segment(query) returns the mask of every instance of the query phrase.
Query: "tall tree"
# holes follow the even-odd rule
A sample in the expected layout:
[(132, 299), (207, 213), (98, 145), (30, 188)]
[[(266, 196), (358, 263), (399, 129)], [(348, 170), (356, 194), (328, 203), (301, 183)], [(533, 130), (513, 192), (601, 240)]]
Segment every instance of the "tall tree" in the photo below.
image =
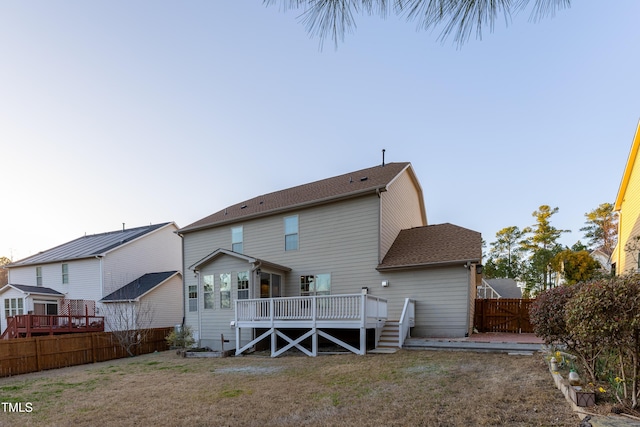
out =
[(303, 11), (299, 16), (310, 34), (320, 37), (321, 43), (326, 37), (331, 37), (336, 45), (339, 41), (343, 41), (345, 33), (354, 31), (356, 27), (354, 15), (362, 13), (369, 15), (377, 15), (383, 18), (392, 13), (405, 17), (409, 21), (416, 21), (419, 29), (430, 30), (442, 26), (440, 37), (442, 41), (452, 33), (457, 44), (463, 44), (473, 34), (481, 40), (483, 28), (488, 27), (492, 31), (497, 21), (502, 18), (508, 25), (513, 15), (527, 8), (533, 2), (530, 13), (533, 20), (555, 15), (556, 11), (570, 7), (571, 0), (407, 0), (262, 0), (265, 5), (279, 4), (283, 10), (294, 9)]
[(586, 220), (585, 222), (586, 226), (580, 229), (588, 240), (588, 244), (594, 249), (600, 249), (610, 256), (617, 243), (618, 212), (614, 212), (614, 206), (610, 203), (602, 203), (595, 209), (585, 214)]
[(8, 283), (8, 271), (3, 267), (6, 265), (12, 262), (11, 261), (10, 259), (6, 257), (0, 257), (0, 288)]
[(553, 271), (551, 263), (552, 259), (563, 249), (557, 242), (563, 233), (569, 232), (569, 230), (561, 230), (551, 225), (551, 217), (559, 211), (559, 207), (552, 208), (547, 205), (542, 205), (531, 215), (536, 219), (536, 223), (532, 227), (527, 227), (522, 231), (530, 236), (522, 240), (522, 248), (530, 253), (528, 269), (526, 280), (528, 289), (533, 293), (554, 286), (551, 279)]
[(490, 256), (489, 260), (495, 268), (492, 277), (509, 278), (516, 278), (520, 271), (521, 258), (520, 255), (520, 247), (524, 233), (516, 226), (510, 226), (499, 230), (496, 234), (496, 240), (491, 243)]

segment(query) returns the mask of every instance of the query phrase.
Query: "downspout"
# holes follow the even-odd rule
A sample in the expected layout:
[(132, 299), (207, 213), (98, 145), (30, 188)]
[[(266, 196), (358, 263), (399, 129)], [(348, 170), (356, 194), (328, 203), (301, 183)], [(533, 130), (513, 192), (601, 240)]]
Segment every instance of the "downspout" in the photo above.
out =
[[(103, 259), (103, 255), (96, 255), (95, 258), (99, 260), (99, 266), (100, 284), (101, 294), (100, 299), (104, 298), (105, 297), (104, 284), (104, 274)], [(102, 306), (97, 306), (98, 301), (97, 303), (96, 301), (96, 308), (101, 311)], [(101, 313), (94, 313), (94, 315), (103, 314)], [(68, 295), (68, 293), (64, 295)]]
[(254, 279), (256, 271), (261, 267), (262, 263), (262, 262), (258, 260), (250, 271), (250, 292), (249, 299), (253, 299), (253, 295), (255, 287)]
[[(198, 297), (197, 299), (198, 325), (198, 347), (201, 347), (202, 331), (202, 327), (201, 314), (202, 310), (200, 308), (200, 297), (202, 293), (202, 291), (200, 285), (200, 271), (198, 270), (194, 270), (195, 276), (196, 276)], [(188, 300), (188, 294), (187, 296), (187, 302)]]
[[(253, 294), (255, 287), (254, 280), (257, 270), (261, 267), (262, 263), (259, 259), (256, 264), (255, 262), (250, 272), (250, 292), (249, 299), (253, 299)], [(256, 339), (256, 333), (255, 328), (251, 328), (251, 340)], [(238, 344), (241, 338), (238, 332), (236, 340), (236, 344), (237, 348), (240, 348)], [(237, 324), (235, 327), (238, 328)], [(237, 317), (237, 312), (236, 315)]]
[(468, 263), (464, 265), (467, 271), (466, 302), (466, 316), (465, 337), (469, 337), (470, 323), (470, 315), (471, 313), (470, 308), (471, 302), (470, 298), (471, 280), (471, 274), (472, 269), (475, 270), (475, 264)]
[[(181, 249), (182, 261), (182, 279), (183, 283), (182, 284), (183, 290), (182, 294), (183, 298), (183, 303), (182, 308), (183, 314), (182, 318), (181, 327), (184, 328), (186, 320), (186, 307), (185, 300), (188, 304), (188, 297), (186, 285), (185, 280), (186, 274), (184, 254), (185, 253), (184, 246), (184, 235), (176, 231), (175, 232), (181, 239), (182, 251)], [(186, 299), (185, 297), (186, 294)]]

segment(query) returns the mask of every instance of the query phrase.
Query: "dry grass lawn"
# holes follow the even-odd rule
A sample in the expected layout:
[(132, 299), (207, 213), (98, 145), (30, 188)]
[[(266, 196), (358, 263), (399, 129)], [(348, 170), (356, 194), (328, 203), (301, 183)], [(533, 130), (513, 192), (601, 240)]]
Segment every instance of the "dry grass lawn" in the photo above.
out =
[(258, 426), (577, 426), (579, 420), (554, 384), (541, 355), (519, 356), (487, 353), (416, 351), (403, 350), (391, 355), (332, 355), (313, 358), (293, 355), (273, 359), (256, 355), (208, 359), (184, 359), (172, 351), (100, 363), (0, 379), (0, 402), (31, 403), (34, 411), (27, 413), (0, 413), (0, 425), (5, 426)]

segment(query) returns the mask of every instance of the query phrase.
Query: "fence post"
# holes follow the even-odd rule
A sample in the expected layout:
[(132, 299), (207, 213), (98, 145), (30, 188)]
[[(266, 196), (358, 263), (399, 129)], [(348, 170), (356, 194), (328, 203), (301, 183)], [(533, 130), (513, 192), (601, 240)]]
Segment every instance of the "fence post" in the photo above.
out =
[(39, 337), (35, 337), (35, 342), (34, 340), (35, 345), (36, 355), (36, 368), (37, 368), (36, 372), (39, 372), (41, 369), (41, 354), (40, 343), (40, 339)]

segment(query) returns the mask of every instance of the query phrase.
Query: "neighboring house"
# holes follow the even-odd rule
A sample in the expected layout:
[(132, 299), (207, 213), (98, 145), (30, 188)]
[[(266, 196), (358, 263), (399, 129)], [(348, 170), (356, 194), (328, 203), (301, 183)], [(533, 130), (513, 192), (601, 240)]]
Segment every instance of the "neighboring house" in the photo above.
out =
[(611, 257), (612, 270), (618, 275), (638, 271), (640, 267), (640, 165), (639, 157), (640, 141), (640, 121), (637, 127), (614, 206), (614, 210), (618, 212), (618, 242)]
[(611, 274), (611, 255), (602, 249), (594, 249), (589, 255), (600, 264), (600, 272), (604, 274)]
[(395, 347), (400, 346), (411, 325), (413, 336), (464, 337), (472, 332), (474, 303), (481, 255), (481, 233), (450, 224), (428, 225), (421, 187), (410, 163), (391, 163), (345, 174), (260, 196), (228, 207), (179, 230), (183, 239), (185, 318), (200, 344), (219, 350), (225, 339), (239, 354), (270, 338), (272, 356), (294, 347), (310, 355), (317, 355), (318, 339), (327, 340), (360, 354), (377, 346), (386, 326), (396, 329)]
[[(174, 222), (163, 223), (92, 235), (86, 235), (61, 245), (7, 265), (9, 284), (0, 289), (0, 305), (3, 309), (3, 314), (0, 318), (2, 332), (7, 328), (7, 317), (20, 315), (79, 316), (92, 316), (95, 323), (115, 308), (122, 308), (125, 303), (130, 307), (135, 303), (153, 308), (155, 315), (150, 327), (164, 327), (182, 323), (181, 239), (175, 232), (179, 229)], [(107, 316), (105, 323), (105, 330), (115, 329), (114, 318)], [(47, 319), (43, 318), (37, 320), (41, 323)]]
[(517, 282), (515, 280), (508, 278), (498, 278), (496, 279), (482, 279), (480, 287), (478, 286), (477, 298), (484, 299), (497, 299), (502, 298), (515, 299), (522, 298), (522, 288), (518, 286)]

